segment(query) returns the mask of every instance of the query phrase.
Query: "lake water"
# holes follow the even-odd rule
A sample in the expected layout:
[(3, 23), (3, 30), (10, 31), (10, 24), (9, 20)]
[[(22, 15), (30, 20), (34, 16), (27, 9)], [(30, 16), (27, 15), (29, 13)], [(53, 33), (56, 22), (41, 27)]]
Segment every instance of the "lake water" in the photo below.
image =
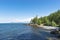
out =
[(0, 40), (43, 40), (43, 38), (41, 38), (39, 33), (38, 33), (37, 29), (30, 26), (27, 26), (22, 23), (4, 23), (0, 24)]

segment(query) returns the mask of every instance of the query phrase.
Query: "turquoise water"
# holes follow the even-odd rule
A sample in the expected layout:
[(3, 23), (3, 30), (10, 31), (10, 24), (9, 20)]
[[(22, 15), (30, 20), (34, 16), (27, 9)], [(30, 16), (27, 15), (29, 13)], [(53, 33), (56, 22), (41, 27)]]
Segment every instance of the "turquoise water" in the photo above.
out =
[(38, 33), (34, 30), (36, 29), (30, 26), (27, 26), (22, 23), (2, 23), (4, 24), (0, 24), (0, 40), (40, 40), (41, 39), (39, 35), (35, 35)]

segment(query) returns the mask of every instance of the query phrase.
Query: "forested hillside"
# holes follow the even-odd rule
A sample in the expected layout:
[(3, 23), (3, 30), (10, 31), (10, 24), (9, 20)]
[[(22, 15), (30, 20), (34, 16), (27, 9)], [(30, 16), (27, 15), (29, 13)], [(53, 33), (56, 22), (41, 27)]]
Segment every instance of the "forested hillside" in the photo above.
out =
[(30, 23), (35, 24), (39, 24), (37, 25), (43, 24), (47, 26), (60, 26), (60, 10), (57, 11), (50, 14), (50, 15), (38, 18), (38, 16), (37, 16), (32, 19), (31, 19)]

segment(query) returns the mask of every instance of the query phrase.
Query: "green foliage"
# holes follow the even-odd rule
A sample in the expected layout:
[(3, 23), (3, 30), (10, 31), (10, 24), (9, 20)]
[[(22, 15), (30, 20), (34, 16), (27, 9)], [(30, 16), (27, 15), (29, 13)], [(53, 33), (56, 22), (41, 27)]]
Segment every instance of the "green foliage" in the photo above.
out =
[(53, 26), (57, 26), (57, 25), (53, 20), (51, 24)]
[(41, 22), (42, 25), (44, 21), (42, 20), (44, 20), (43, 17), (39, 18), (39, 19)]
[(31, 23), (36, 24), (37, 24), (38, 20), (38, 17), (37, 16), (35, 17), (31, 20)]
[(55, 12), (50, 14), (49, 16), (42, 17), (38, 18), (37, 16), (32, 19), (31, 22), (32, 23), (40, 25), (41, 24), (45, 24), (47, 26), (55, 26), (60, 25), (60, 10), (59, 10)]
[(38, 23), (36, 24), (40, 25), (41, 24), (41, 20), (38, 19)]
[(51, 22), (48, 20), (46, 20), (45, 25), (50, 26), (51, 26)]
[(58, 10), (58, 11), (53, 13), (49, 15), (49, 19), (50, 21), (54, 21), (55, 23), (60, 24), (60, 10)]

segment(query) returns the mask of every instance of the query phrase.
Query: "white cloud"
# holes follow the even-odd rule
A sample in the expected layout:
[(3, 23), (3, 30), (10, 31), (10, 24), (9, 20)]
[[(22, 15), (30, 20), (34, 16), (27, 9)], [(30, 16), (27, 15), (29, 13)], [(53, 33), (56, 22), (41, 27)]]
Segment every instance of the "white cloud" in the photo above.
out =
[(12, 19), (6, 19), (2, 20), (1, 18), (0, 23), (4, 23), (15, 22), (30, 22), (30, 21), (33, 17), (29, 18), (23, 19), (16, 19), (10, 18)]
[(33, 17), (29, 18), (23, 19), (16, 19), (12, 21), (16, 22), (30, 22), (30, 21)]

